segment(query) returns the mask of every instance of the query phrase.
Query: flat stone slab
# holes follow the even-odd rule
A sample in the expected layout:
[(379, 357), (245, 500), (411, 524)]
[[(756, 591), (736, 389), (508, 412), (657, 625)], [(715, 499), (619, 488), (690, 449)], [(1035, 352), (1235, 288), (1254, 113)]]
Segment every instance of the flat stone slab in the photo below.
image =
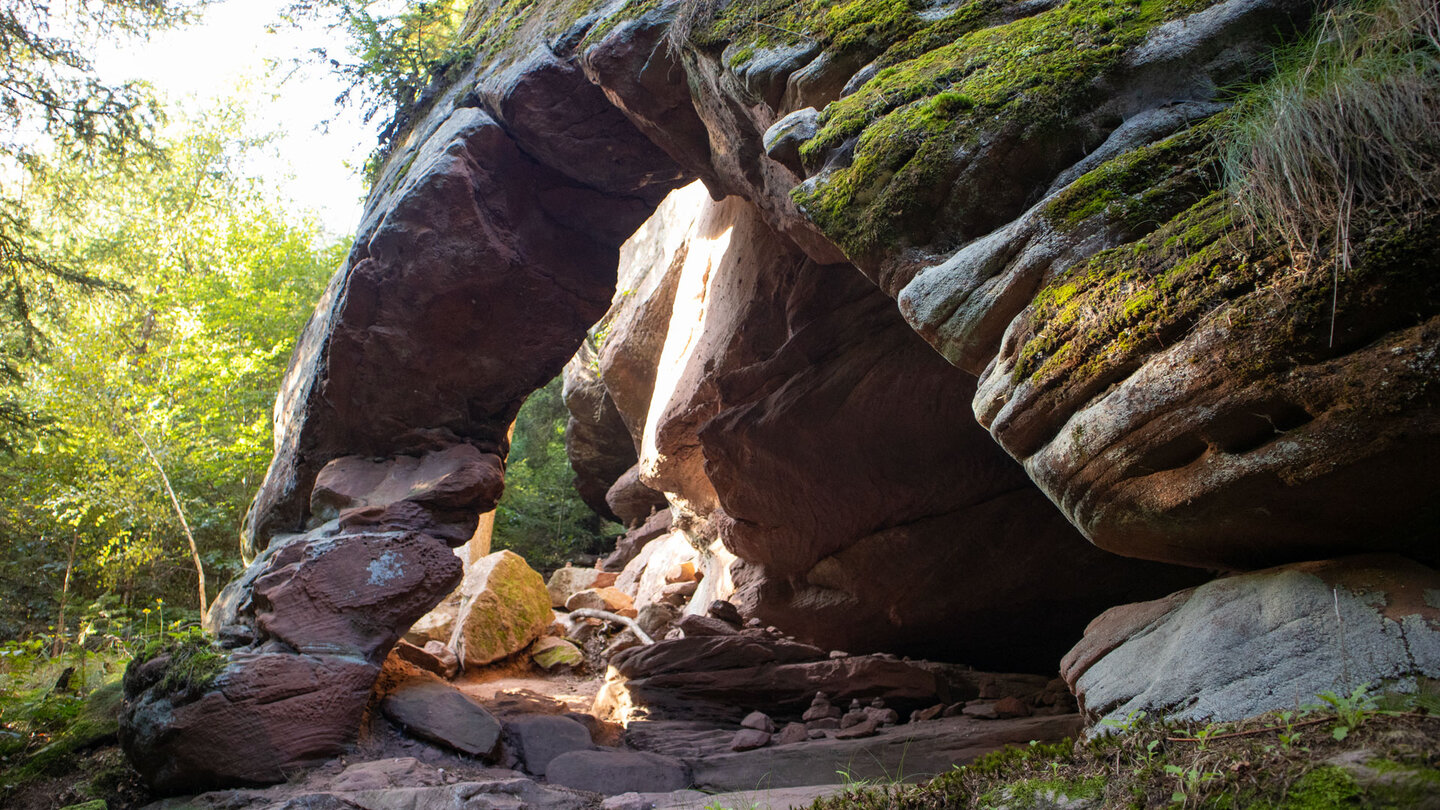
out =
[(842, 784), (823, 785), (770, 789), (759, 789), (716, 794), (710, 794), (693, 790), (684, 790), (667, 793), (629, 793), (609, 798), (602, 805), (602, 810), (703, 810), (714, 807), (744, 810), (801, 810), (810, 806), (816, 799), (841, 794), (847, 787)]
[(785, 746), (772, 746), (751, 751), (710, 755), (685, 761), (691, 771), (693, 786), (702, 790), (726, 792), (833, 784), (843, 772), (850, 781), (868, 779), (912, 781), (927, 779), (1010, 744), (1025, 744), (1032, 740), (1051, 741), (1079, 734), (1083, 722), (1078, 713), (1007, 720), (979, 720), (962, 716), (883, 729), (876, 736), (853, 740), (826, 739)]
[(475, 782), (467, 781), (441, 785), (395, 786), (362, 790), (342, 790), (340, 785), (282, 785), (262, 790), (227, 790), (165, 800), (147, 806), (144, 810), (230, 810), (241, 807), (251, 810), (377, 810), (512, 810), (586, 810), (594, 807), (594, 797), (557, 787), (538, 784), (518, 777)]
[(417, 678), (401, 685), (381, 702), (381, 711), (386, 717), (413, 736), (444, 745), (472, 756), (491, 757), (501, 735), (501, 725), (486, 709), (457, 689), (437, 679)]
[(545, 776), (548, 764), (558, 756), (574, 751), (588, 750), (593, 747), (589, 730), (578, 722), (565, 716), (536, 715), (516, 718), (505, 725), (506, 735), (513, 740), (527, 772), (539, 776)]
[(631, 792), (670, 792), (688, 787), (690, 783), (684, 764), (680, 760), (651, 753), (594, 750), (590, 751), (574, 751), (557, 756), (548, 763), (546, 777), (551, 784), (611, 796)]

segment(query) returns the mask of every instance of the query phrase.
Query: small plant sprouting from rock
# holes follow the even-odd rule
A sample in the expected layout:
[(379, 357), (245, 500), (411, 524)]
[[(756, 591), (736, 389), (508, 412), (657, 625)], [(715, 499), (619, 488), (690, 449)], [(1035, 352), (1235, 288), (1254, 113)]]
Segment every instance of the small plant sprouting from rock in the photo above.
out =
[(1323, 702), (1322, 706), (1328, 706), (1335, 714), (1337, 721), (1332, 733), (1336, 741), (1343, 741), (1351, 731), (1359, 728), (1367, 718), (1379, 710), (1377, 699), (1371, 694), (1370, 684), (1366, 683), (1358, 686), (1347, 696), (1327, 691), (1316, 696)]
[[(215, 646), (208, 634), (198, 627), (191, 627), (186, 630), (152, 642), (132, 661), (125, 674), (125, 690), (128, 697), (154, 686), (176, 704), (189, 702), (197, 699), (212, 687), (228, 662), (226, 654)], [(157, 672), (145, 666), (162, 657), (166, 659)]]

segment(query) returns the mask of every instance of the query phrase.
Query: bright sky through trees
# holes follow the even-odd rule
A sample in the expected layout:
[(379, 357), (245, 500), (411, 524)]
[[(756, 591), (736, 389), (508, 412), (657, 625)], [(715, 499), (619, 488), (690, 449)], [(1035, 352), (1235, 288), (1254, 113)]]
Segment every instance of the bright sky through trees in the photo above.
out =
[(289, 0), (224, 0), (207, 10), (201, 23), (155, 34), (147, 41), (100, 43), (95, 60), (99, 75), (112, 83), (134, 78), (149, 81), (167, 100), (192, 108), (205, 107), (218, 98), (236, 98), (251, 110), (250, 127), (256, 132), (274, 132), (278, 136), (268, 156), (259, 160), (254, 168), (283, 195), (316, 214), (327, 231), (336, 236), (350, 235), (358, 223), (364, 188), (358, 173), (375, 142), (374, 127), (363, 124), (355, 108), (339, 109), (334, 102), (344, 85), (322, 65), (309, 63), (296, 69), (295, 59), (305, 60), (311, 47), (327, 47), (340, 53), (346, 44), (315, 22), (303, 31), (279, 23), (279, 15)]

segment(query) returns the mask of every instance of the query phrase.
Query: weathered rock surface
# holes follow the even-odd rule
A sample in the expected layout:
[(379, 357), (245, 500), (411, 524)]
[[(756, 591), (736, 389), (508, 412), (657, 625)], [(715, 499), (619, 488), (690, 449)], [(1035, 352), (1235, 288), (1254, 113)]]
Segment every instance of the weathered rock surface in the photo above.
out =
[(610, 796), (630, 792), (664, 792), (678, 790), (689, 786), (690, 780), (683, 764), (677, 760), (651, 753), (604, 750), (567, 752), (558, 756), (548, 762), (547, 775), (549, 783)]
[(601, 806), (602, 810), (695, 810), (711, 805), (726, 808), (752, 808), (756, 810), (801, 810), (812, 806), (816, 799), (842, 794), (848, 788), (840, 783), (790, 788), (763, 788), (720, 793), (709, 793), (692, 790), (687, 790), (664, 793), (630, 793), (608, 798)]
[(382, 713), (409, 734), (476, 757), (488, 758), (493, 755), (501, 735), (501, 725), (486, 709), (453, 686), (432, 678), (414, 678), (393, 688), (380, 703)]
[[(675, 296), (674, 312), (642, 440), (641, 479), (668, 493), (680, 512), (713, 518), (723, 544), (743, 560), (734, 580), (744, 611), (823, 646), (859, 650), (889, 649), (1001, 668), (1048, 668), (1080, 634), (1084, 620), (1127, 591), (1159, 595), (1162, 582), (1173, 586), (1199, 582), (1202, 575), (1121, 560), (1090, 549), (982, 429), (967, 426), (974, 388), (903, 323), (892, 302), (850, 266), (818, 266), (777, 237), (748, 203), (734, 198), (702, 204), (690, 232)], [(672, 549), (677, 564), (692, 552), (675, 535), (651, 555)], [(955, 574), (966, 577), (964, 589), (941, 584)], [(639, 603), (654, 598), (643, 582), (636, 591)], [(611, 335), (606, 346), (623, 346), (623, 336)]]
[(593, 746), (590, 733), (584, 726), (572, 719), (562, 716), (533, 715), (520, 717), (506, 723), (505, 730), (508, 739), (513, 743), (526, 771), (537, 776), (544, 776), (549, 763), (558, 756), (574, 751), (590, 750)]
[(553, 618), (549, 592), (542, 577), (527, 565), (523, 558), (507, 550), (494, 553), (477, 561), (466, 571), (461, 585), (462, 601), (450, 646), (467, 666), (482, 666), (520, 652), (545, 633)]
[(792, 746), (770, 746), (750, 752), (716, 754), (685, 760), (691, 769), (693, 784), (702, 789), (718, 791), (748, 790), (761, 783), (776, 788), (826, 783), (841, 771), (853, 779), (893, 779), (897, 775), (930, 775), (948, 772), (954, 764), (967, 764), (980, 756), (1010, 744), (1024, 745), (1032, 740), (1058, 740), (1078, 733), (1081, 722), (1078, 715), (1057, 716), (986, 722), (961, 717), (876, 731), (872, 736), (851, 740), (825, 739)]
[(334, 776), (311, 775), (301, 781), (258, 790), (224, 790), (162, 801), (147, 806), (147, 810), (228, 810), (239, 807), (267, 810), (422, 810), (463, 807), (469, 810), (513, 810), (520, 806), (537, 810), (580, 810), (594, 806), (593, 797), (558, 787), (540, 785), (516, 772), (500, 769), (467, 769), (462, 778), (409, 757), (353, 763)]
[(596, 698), (597, 715), (605, 717), (624, 713), (628, 707), (639, 707), (650, 719), (680, 719), (697, 718), (738, 723), (749, 710), (756, 709), (780, 716), (800, 716), (818, 691), (825, 691), (840, 700), (881, 697), (893, 705), (912, 707), (973, 697), (979, 691), (973, 675), (960, 668), (922, 662), (911, 662), (883, 656), (857, 656), (830, 660), (823, 650), (805, 644), (749, 635), (684, 637), (626, 650), (611, 658), (613, 674)]
[(336, 756), (353, 742), (379, 668), (361, 658), (283, 653), (236, 652), (210, 689), (197, 696), (169, 694), (161, 685), (168, 668), (154, 665), (126, 671), (126, 697), (120, 727), (121, 746), (146, 781), (160, 794), (188, 793), (226, 786), (268, 784), (284, 780), (286, 772)]
[(345, 525), (372, 525), (389, 529), (422, 530), (455, 546), (468, 542), (475, 530), (478, 513), (499, 500), (503, 487), (502, 461), (496, 454), (483, 453), (467, 443), (415, 457), (406, 455), (381, 461), (351, 456), (334, 459), (318, 473), (310, 498), (310, 521), (312, 526), (338, 519)]
[(1118, 717), (1139, 711), (1180, 719), (1228, 721), (1311, 702), (1321, 691), (1347, 695), (1361, 684), (1406, 686), (1418, 676), (1440, 677), (1440, 572), (1393, 555), (1373, 555), (1284, 566), (1222, 579), (1154, 602), (1116, 607), (1093, 621), (1083, 641), (1066, 656), (1061, 670), (1089, 718)]
[(342, 518), (303, 534), (286, 537), (270, 545), (253, 564), (216, 599), (206, 625), (235, 646), (213, 680), (201, 686), (173, 683), (162, 659), (128, 670), (120, 736), (124, 750), (153, 788), (165, 794), (241, 784), (263, 784), (283, 780), (287, 771), (336, 755), (353, 742), (382, 661), (402, 633), (460, 581), (461, 563), (442, 539), (414, 531), (373, 529)]
[[(277, 405), (276, 456), (250, 515), (245, 537), (253, 555), (277, 532), (300, 528), (316, 473), (330, 460), (345, 455), (390, 455), (437, 441), (464, 442), (504, 454), (506, 429), (527, 394), (557, 374), (605, 308), (613, 292), (615, 252), (681, 175), (674, 162), (629, 124), (573, 61), (543, 48), (490, 73), (480, 67), (440, 94), (383, 171), (372, 193), (353, 249), (303, 335)], [(545, 318), (521, 316), (521, 301)], [(537, 31), (516, 25), (517, 36), (539, 36)]]

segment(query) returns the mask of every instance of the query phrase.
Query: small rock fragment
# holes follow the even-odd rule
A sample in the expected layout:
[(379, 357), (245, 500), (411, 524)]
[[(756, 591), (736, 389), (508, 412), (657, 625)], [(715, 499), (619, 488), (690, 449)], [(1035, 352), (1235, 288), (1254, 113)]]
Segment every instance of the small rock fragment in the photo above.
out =
[(764, 713), (759, 711), (753, 711), (742, 720), (741, 725), (744, 728), (758, 730), (770, 734), (775, 733), (776, 727), (772, 719)]
[(689, 614), (680, 618), (676, 625), (687, 637), (706, 636), (725, 636), (738, 634), (737, 630), (731, 625), (714, 617)]
[(711, 616), (738, 627), (744, 624), (744, 619), (734, 604), (724, 600), (715, 600), (709, 605), (707, 613)]
[(772, 734), (749, 728), (745, 728), (737, 732), (730, 745), (730, 750), (738, 752), (752, 750), (769, 745), (772, 738)]
[(920, 709), (913, 711), (910, 718), (910, 722), (914, 723), (930, 721), (940, 716), (946, 708), (945, 704), (937, 704), (925, 709)]
[(789, 723), (781, 729), (774, 739), (775, 744), (780, 745), (784, 745), (806, 741), (809, 737), (810, 733), (805, 724), (801, 723)]
[(1031, 716), (1032, 710), (1017, 698), (1012, 696), (1006, 696), (993, 703), (995, 716), (1000, 719), (1007, 719)]
[(879, 725), (873, 718), (866, 718), (856, 724), (838, 731), (835, 735), (835, 739), (839, 739), (843, 740), (865, 738), (878, 734)]

